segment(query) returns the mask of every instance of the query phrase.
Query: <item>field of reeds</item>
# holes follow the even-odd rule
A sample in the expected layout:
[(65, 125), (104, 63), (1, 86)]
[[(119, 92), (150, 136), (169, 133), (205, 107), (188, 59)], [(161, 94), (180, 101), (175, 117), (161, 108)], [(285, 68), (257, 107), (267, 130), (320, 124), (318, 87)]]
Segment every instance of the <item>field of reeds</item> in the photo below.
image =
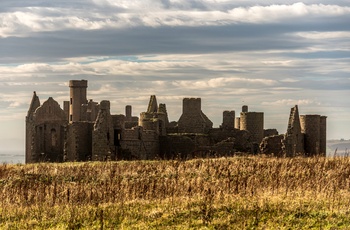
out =
[(53, 164), (46, 163), (23, 165), (0, 165), (0, 229), (347, 229), (350, 225), (350, 158), (289, 158), (285, 159), (262, 157), (234, 157), (215, 159), (199, 159), (187, 161), (150, 161), (73, 163)]

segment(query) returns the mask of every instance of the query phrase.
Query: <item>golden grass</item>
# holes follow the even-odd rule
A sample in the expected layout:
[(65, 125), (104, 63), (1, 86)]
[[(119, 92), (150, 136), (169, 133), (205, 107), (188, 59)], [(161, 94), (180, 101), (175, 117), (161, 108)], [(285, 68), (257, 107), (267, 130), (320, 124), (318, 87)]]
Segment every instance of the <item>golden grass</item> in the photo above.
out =
[(215, 159), (200, 159), (188, 161), (144, 161), (122, 162), (97, 162), (52, 164), (0, 165), (0, 229), (155, 229), (309, 229), (337, 229), (350, 227), (350, 158), (291, 158), (283, 159), (263, 157), (234, 157)]

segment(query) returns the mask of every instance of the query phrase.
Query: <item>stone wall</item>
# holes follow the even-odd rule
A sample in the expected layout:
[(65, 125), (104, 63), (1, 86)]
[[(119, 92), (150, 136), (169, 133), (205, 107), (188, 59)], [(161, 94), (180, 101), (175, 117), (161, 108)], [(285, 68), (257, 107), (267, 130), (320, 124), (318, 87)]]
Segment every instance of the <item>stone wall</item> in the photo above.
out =
[(69, 81), (71, 100), (64, 103), (64, 111), (60, 108), (57, 102), (50, 98), (40, 106), (40, 102), (35, 92), (26, 118), (26, 162), (53, 161), (70, 161), (136, 159), (148, 160), (162, 158), (166, 159), (177, 157), (184, 158), (226, 156), (241, 152), (258, 153), (259, 147), (262, 153), (280, 156), (295, 156), (304, 152), (304, 147), (309, 156), (326, 153), (326, 117), (318, 115), (307, 115), (299, 117), (298, 107), (291, 108), (286, 135), (279, 135), (276, 129), (264, 130), (264, 114), (260, 112), (248, 112), (248, 106), (244, 105), (239, 118), (235, 118), (235, 111), (224, 111), (222, 125), (218, 128), (212, 128), (213, 124), (202, 111), (200, 98), (184, 98), (183, 103), (183, 112), (178, 122), (169, 122), (165, 104), (157, 104), (156, 95), (151, 96), (146, 112), (140, 114), (140, 119), (132, 116), (132, 109), (130, 105), (126, 106), (125, 115), (110, 115), (110, 101), (103, 101), (99, 104), (91, 100), (87, 103), (86, 98), (87, 80)]
[(240, 117), (236, 117), (235, 120), (235, 129), (239, 129), (240, 131)]
[(121, 149), (125, 151), (126, 150), (131, 154), (130, 158), (135, 159), (145, 160), (150, 159), (156, 159), (159, 154), (159, 136), (155, 131), (151, 130), (145, 130), (141, 127), (135, 127), (131, 129), (126, 129), (122, 131), (121, 136)]
[(92, 160), (98, 160), (102, 161), (107, 160), (111, 160), (115, 159), (115, 155), (116, 155), (115, 151), (114, 142), (114, 132), (112, 120), (112, 116), (110, 114), (110, 101), (101, 101), (100, 106), (100, 110), (97, 117), (92, 135), (93, 144), (92, 149)]
[(283, 146), (282, 142), (284, 138), (284, 135), (282, 134), (280, 135), (276, 135), (272, 136), (264, 137), (259, 147), (260, 149), (260, 153), (279, 157), (283, 157), (284, 155)]
[(92, 160), (92, 135), (94, 123), (90, 122), (75, 122), (68, 125), (66, 132), (66, 138), (64, 152), (64, 160), (72, 162), (73, 161), (81, 161)]
[(214, 145), (217, 143), (226, 141), (229, 138), (234, 138), (234, 143), (233, 147), (235, 151), (242, 152), (251, 152), (252, 150), (252, 145), (251, 140), (252, 136), (250, 132), (243, 130), (239, 130), (235, 129), (231, 130), (225, 129), (214, 128), (209, 131), (208, 135), (210, 136), (210, 141), (211, 139), (210, 145)]
[(302, 134), (299, 113), (297, 104), (290, 110), (290, 114), (288, 122), (287, 131), (284, 137), (283, 142), (283, 148), (285, 156), (290, 157), (296, 156), (299, 155), (303, 155), (305, 151), (304, 146), (304, 134)]
[(63, 156), (65, 128), (68, 123), (65, 112), (61, 109), (58, 103), (51, 97), (36, 109), (33, 115), (33, 120), (32, 124), (33, 126), (31, 151), (30, 161), (39, 162), (37, 161), (63, 162)]
[(46, 122), (35, 126), (35, 130), (33, 147), (32, 160), (35, 162), (63, 162), (64, 137), (65, 133), (65, 129), (63, 124), (59, 124), (55, 122)]
[(191, 159), (197, 157), (203, 157), (203, 153), (205, 156), (208, 148), (211, 142), (209, 135), (195, 133), (191, 134), (187, 133), (186, 134), (182, 134), (176, 133), (178, 134), (173, 134), (165, 136), (166, 137), (161, 137), (160, 142), (160, 157), (163, 159), (171, 159), (176, 158), (187, 159)]
[(35, 139), (34, 140), (35, 128), (34, 115), (35, 111), (40, 105), (40, 101), (38, 96), (37, 96), (35, 91), (34, 90), (33, 95), (29, 109), (27, 113), (26, 120), (26, 131), (25, 138), (26, 142), (25, 147), (25, 161), (26, 163), (30, 163), (35, 162), (35, 159), (33, 159), (33, 151), (32, 146), (34, 145)]

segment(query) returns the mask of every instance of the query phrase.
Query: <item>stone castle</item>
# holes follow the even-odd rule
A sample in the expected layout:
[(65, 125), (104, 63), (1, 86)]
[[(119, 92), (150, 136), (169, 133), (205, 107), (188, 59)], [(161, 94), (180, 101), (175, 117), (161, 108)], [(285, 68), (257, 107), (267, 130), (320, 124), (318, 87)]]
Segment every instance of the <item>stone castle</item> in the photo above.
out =
[(95, 102), (87, 99), (87, 92), (88, 82), (84, 80), (70, 80), (69, 84), (70, 92), (70, 100), (63, 103), (63, 110), (51, 96), (42, 105), (35, 91), (26, 118), (26, 149), (25, 162), (29, 163), (46, 161), (51, 162), (80, 161), (128, 160), (169, 159), (177, 158), (188, 159), (198, 157), (231, 156), (240, 153), (259, 153), (290, 157), (301, 155), (311, 156), (318, 155), (326, 156), (326, 117), (318, 115), (305, 115), (299, 116), (297, 105), (291, 109), (287, 130), (285, 134), (278, 134), (276, 129), (264, 130), (264, 114), (260, 112), (248, 112), (248, 106), (243, 106), (239, 117), (235, 116), (235, 111), (224, 111), (222, 125), (218, 128), (213, 128), (213, 124), (201, 109), (201, 98), (184, 98), (182, 114), (178, 121), (169, 122), (165, 104), (158, 104), (155, 94), (151, 96), (146, 113), (142, 112), (139, 117), (132, 116), (132, 109), (131, 105), (126, 105), (125, 114), (115, 115), (110, 113), (110, 101)]

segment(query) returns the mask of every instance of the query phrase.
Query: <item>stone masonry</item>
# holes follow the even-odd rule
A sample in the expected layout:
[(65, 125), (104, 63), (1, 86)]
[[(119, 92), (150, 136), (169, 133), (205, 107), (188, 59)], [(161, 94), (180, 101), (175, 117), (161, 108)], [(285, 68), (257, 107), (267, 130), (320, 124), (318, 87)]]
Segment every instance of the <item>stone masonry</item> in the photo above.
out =
[(184, 98), (182, 114), (178, 121), (169, 121), (166, 104), (158, 103), (155, 95), (151, 95), (146, 111), (141, 113), (139, 117), (132, 115), (132, 105), (126, 105), (124, 114), (110, 114), (110, 101), (95, 102), (87, 99), (87, 92), (88, 82), (84, 80), (69, 80), (70, 96), (69, 101), (63, 101), (63, 110), (51, 96), (42, 105), (35, 91), (26, 117), (26, 163), (30, 163), (46, 161), (54, 162), (95, 160), (99, 161), (112, 160), (127, 160), (170, 159), (177, 158), (188, 159), (196, 157), (207, 157), (230, 156), (240, 153), (259, 153), (291, 157), (298, 155), (304, 155), (309, 156), (326, 154), (326, 117), (318, 115), (305, 115), (299, 116), (298, 107), (292, 107), (288, 122), (288, 128), (285, 134), (279, 135), (276, 129), (264, 130), (264, 112), (250, 112), (247, 105), (243, 106), (239, 117), (235, 117), (235, 110), (224, 111), (222, 123), (219, 128), (213, 128), (213, 124), (201, 109), (201, 98)]

